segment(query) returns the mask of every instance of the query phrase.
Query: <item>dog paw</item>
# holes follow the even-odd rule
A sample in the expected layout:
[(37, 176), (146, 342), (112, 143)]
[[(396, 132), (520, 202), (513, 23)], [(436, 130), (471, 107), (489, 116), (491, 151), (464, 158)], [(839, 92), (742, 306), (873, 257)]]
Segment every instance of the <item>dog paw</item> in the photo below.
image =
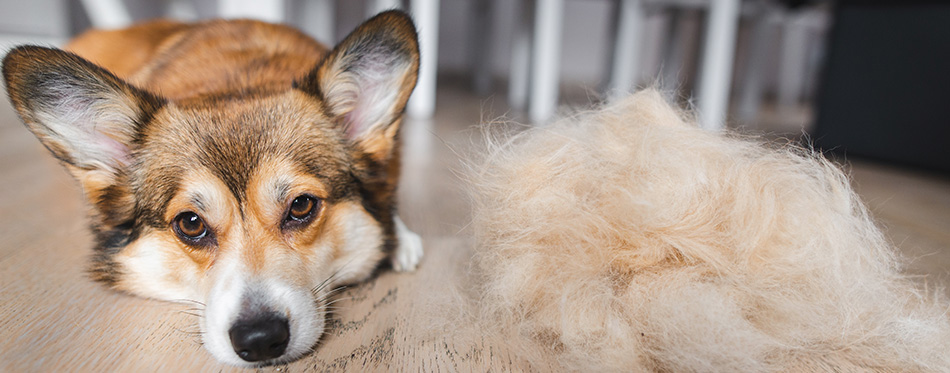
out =
[(398, 216), (395, 220), (397, 238), (399, 243), (391, 258), (392, 267), (397, 271), (402, 272), (414, 271), (424, 255), (421, 237), (407, 228)]

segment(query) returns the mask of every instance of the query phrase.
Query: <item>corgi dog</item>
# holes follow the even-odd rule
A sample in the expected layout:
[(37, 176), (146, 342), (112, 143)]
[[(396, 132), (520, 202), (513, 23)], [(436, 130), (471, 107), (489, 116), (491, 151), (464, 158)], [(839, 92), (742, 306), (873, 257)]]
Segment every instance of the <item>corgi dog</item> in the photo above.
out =
[(416, 83), (419, 63), (417, 36), (412, 20), (403, 12), (388, 11), (366, 21), (331, 50), (290, 27), (247, 20), (219, 20), (190, 24), (158, 20), (121, 30), (87, 32), (68, 44), (67, 51), (34, 46), (19, 46), (5, 55), (2, 70), (9, 96), (22, 121), (79, 182), (89, 205), (95, 248), (90, 272), (93, 278), (116, 290), (161, 300), (201, 302), (205, 310), (200, 322), (204, 346), (220, 361), (241, 366), (261, 366), (292, 361), (311, 351), (324, 331), (328, 299), (333, 288), (367, 279), (386, 257), (396, 271), (413, 271), (423, 256), (421, 239), (397, 218), (395, 193), (400, 169), (400, 125), (406, 104)]

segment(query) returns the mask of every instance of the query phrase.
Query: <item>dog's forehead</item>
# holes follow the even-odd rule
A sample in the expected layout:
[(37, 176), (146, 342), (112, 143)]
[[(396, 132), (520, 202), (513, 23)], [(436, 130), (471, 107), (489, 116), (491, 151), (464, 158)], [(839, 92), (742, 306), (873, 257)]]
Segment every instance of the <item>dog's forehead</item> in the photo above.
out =
[[(317, 103), (301, 94), (290, 92), (284, 94), (246, 98), (223, 98), (184, 105), (171, 104), (156, 115), (143, 132), (140, 147), (135, 155), (140, 167), (137, 174), (140, 190), (167, 202), (177, 190), (181, 181), (180, 176), (195, 168), (204, 168), (221, 181), (241, 204), (246, 198), (250, 180), (268, 160), (279, 159), (294, 165), (290, 169), (317, 177), (336, 187), (329, 193), (338, 195), (344, 192), (351, 176), (351, 148), (340, 130), (325, 116)], [(160, 205), (163, 201), (153, 201)]]

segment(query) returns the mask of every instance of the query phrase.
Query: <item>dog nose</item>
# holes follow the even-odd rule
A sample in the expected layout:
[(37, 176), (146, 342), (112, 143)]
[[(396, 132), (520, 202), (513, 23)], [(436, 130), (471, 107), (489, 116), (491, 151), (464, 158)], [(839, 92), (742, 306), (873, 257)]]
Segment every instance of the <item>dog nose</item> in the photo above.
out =
[(229, 331), (230, 338), (233, 349), (241, 359), (251, 362), (261, 361), (276, 358), (283, 354), (288, 344), (290, 335), (288, 322), (285, 318), (272, 316), (270, 317), (247, 320), (240, 320), (233, 325)]

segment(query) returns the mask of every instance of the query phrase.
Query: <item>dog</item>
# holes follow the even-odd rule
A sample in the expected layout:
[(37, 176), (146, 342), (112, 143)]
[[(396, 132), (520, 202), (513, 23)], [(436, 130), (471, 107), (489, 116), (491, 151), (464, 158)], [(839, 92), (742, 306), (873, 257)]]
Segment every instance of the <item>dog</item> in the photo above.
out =
[(387, 11), (367, 20), (331, 50), (290, 27), (248, 20), (218, 20), (189, 24), (158, 20), (121, 30), (93, 30), (79, 36), (63, 50), (32, 46), (18, 46), (4, 57), (2, 71), (11, 102), (26, 126), (79, 182), (90, 207), (91, 229), (96, 239), (90, 275), (113, 289), (160, 300), (201, 302), (205, 310), (200, 322), (204, 346), (220, 361), (241, 366), (257, 366), (290, 362), (311, 351), (325, 330), (328, 298), (333, 288), (367, 279), (387, 256), (395, 271), (413, 271), (423, 256), (421, 239), (398, 219), (395, 194), (400, 170), (400, 125), (408, 98), (416, 83), (419, 63), (417, 35), (412, 20), (403, 12)]

